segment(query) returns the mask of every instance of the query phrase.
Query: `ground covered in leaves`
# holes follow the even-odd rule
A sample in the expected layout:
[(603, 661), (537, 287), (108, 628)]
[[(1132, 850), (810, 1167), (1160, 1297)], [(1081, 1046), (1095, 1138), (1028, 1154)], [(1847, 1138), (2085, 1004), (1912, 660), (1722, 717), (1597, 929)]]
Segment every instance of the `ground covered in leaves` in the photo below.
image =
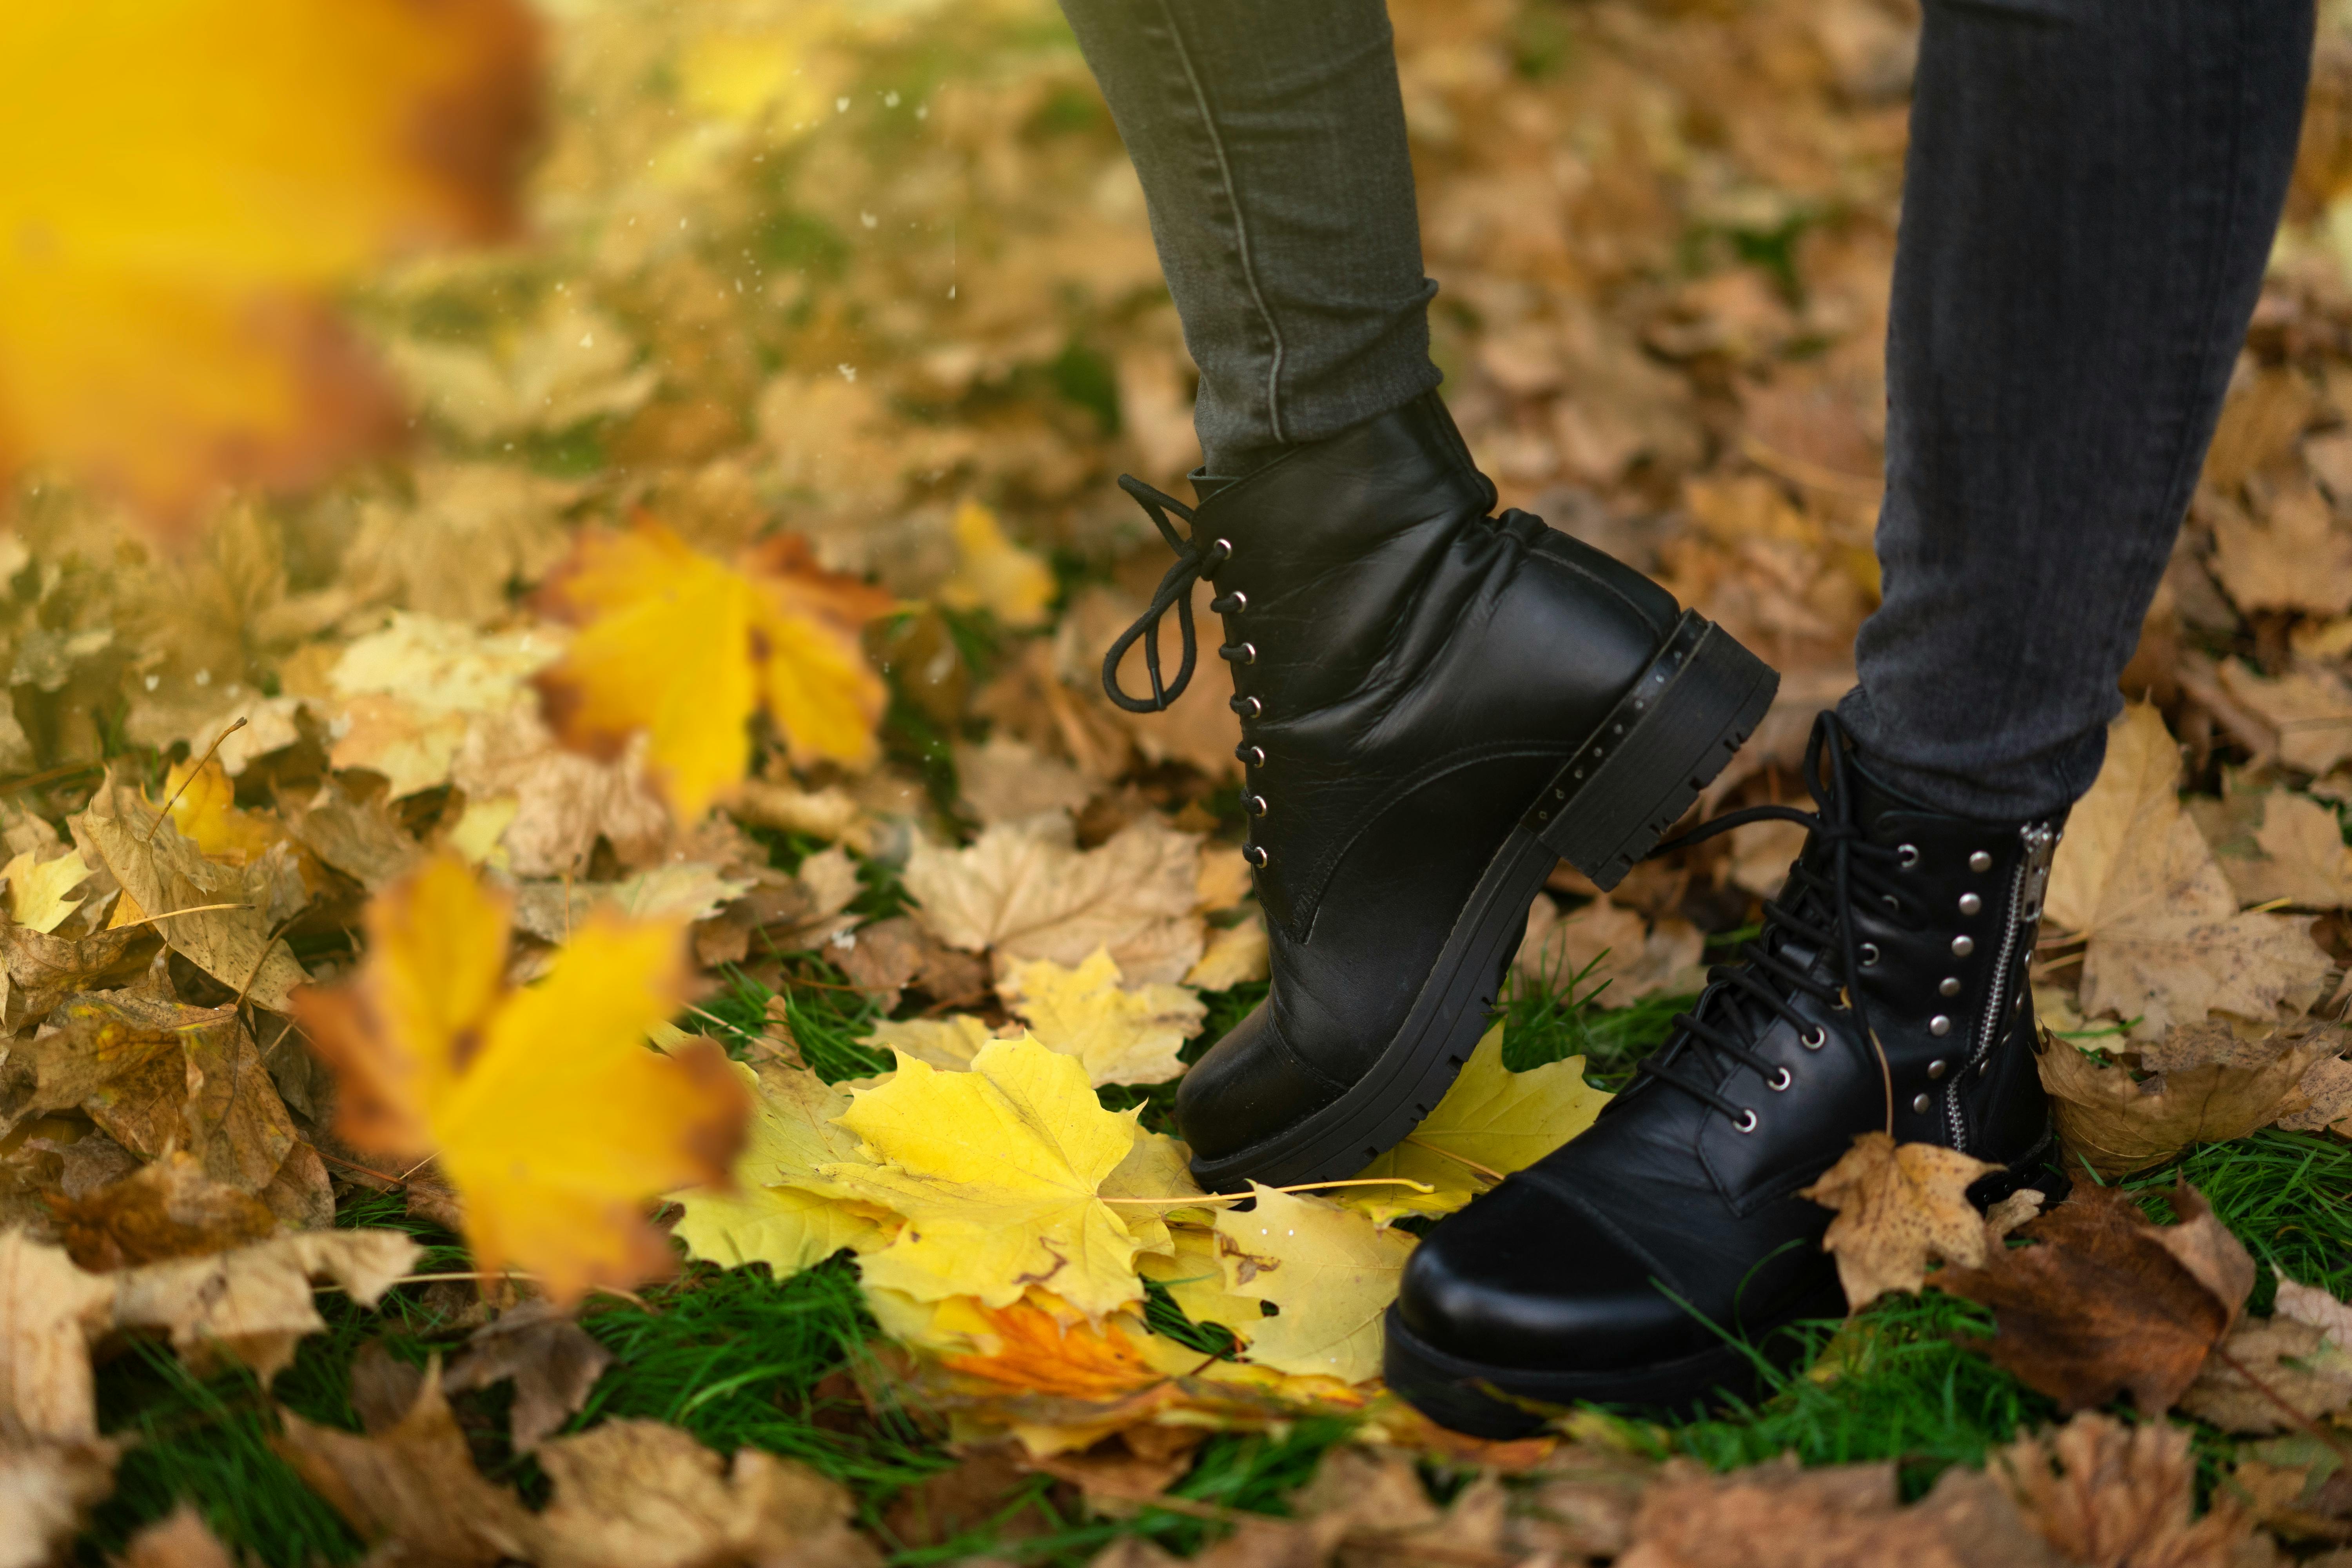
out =
[[(1165, 560), (1113, 476), (1176, 487), (1192, 462), (1189, 370), (1118, 139), (1050, 4), (571, 0), (547, 7), (547, 123), (515, 242), (381, 271), (336, 303), (407, 447), (294, 499), (206, 499), (201, 441), (87, 485), (75, 460), (114, 437), (62, 398), (0, 445), (50, 453), (5, 495), (0, 805), (0, 1563), (1427, 1563), (2262, 1564), (2351, 1543), (2352, 846), (2352, 33), (2330, 7), (2290, 216), (2185, 534), (2125, 685), (2132, 700), (2055, 863), (2034, 981), (2076, 1195), (1975, 1214), (1960, 1158), (1867, 1138), (1817, 1189), (1854, 1314), (1762, 1346), (1759, 1398), (1662, 1422), (1576, 1410), (1540, 1439), (1483, 1445), (1433, 1428), (1379, 1388), (1379, 1316), (1419, 1229), (1580, 1130), (1756, 917), (1796, 847), (1780, 824), (1645, 866), (1605, 899), (1564, 868), (1533, 907), (1507, 1007), (1431, 1121), (1350, 1183), (1233, 1203), (1192, 1187), (1166, 1115), (1182, 1068), (1263, 995), (1266, 942), (1242, 862), (1234, 722), (1212, 676), (1163, 717), (1120, 713), (1095, 681)], [(1851, 680), (1850, 637), (1873, 603), (1885, 312), (1915, 20), (1899, 0), (1401, 0), (1393, 5), (1449, 397), (1482, 464), (1517, 503), (1653, 572), (1784, 670), (1781, 702), (1701, 809), (1792, 797), (1805, 727)], [(518, 32), (479, 26), (445, 73), (498, 109), (524, 89)], [(509, 227), (451, 197), (431, 233), (479, 239)]]

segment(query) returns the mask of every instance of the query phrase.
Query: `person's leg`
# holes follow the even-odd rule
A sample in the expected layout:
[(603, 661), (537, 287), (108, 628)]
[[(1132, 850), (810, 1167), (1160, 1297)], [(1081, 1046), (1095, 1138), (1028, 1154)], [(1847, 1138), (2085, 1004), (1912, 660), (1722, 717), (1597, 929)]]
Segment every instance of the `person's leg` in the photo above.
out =
[(1240, 477), (1286, 447), (1323, 439), (1410, 402), (1441, 379), (1428, 354), (1427, 304), (1436, 287), (1423, 273), (1413, 184), (1390, 26), (1381, 0), (1062, 0), (1143, 184), (1157, 247), (1201, 381), (1195, 417), (1208, 476)]
[[(1412, 178), (1389, 28), (1381, 0), (1065, 0), (1140, 174), (1169, 282), (1203, 379), (1197, 416), (1211, 476), (1196, 509), (1128, 480), (1179, 556), (1142, 619), (1109, 650), (1105, 687), (1129, 711), (1164, 708), (1197, 661), (1189, 606), (1198, 579), (1213, 579), (1240, 727), (1248, 858), (1271, 948), (1268, 997), (1188, 1070), (1175, 1108), (1198, 1180), (1219, 1190), (1348, 1177), (1421, 1121), (1472, 1053), (1537, 893), (1562, 858), (1610, 887), (1650, 847), (1735, 752), (1769, 702), (1776, 678), (1728, 637), (1631, 569), (1517, 511), (1489, 517), (1495, 497), (1434, 392)], [(1163, 680), (1156, 626), (1169, 610), (1180, 618), (1183, 662)]]
[(1877, 539), (1885, 597), (1857, 638), (1858, 687), (1840, 710), (1862, 752), (1888, 782), (1937, 806), (1978, 816), (2020, 818), (2065, 807), (2096, 777), (2121, 674), (2173, 545), (2256, 297), (2294, 159), (2313, 30), (2312, 0), (1930, 0), (1926, 12), (1890, 320), (1887, 488)]
[[(1927, 0), (1891, 328), (1889, 487), (1880, 541), (1887, 593), (1860, 641), (1861, 689), (1818, 724), (1805, 774), (1820, 806), (1807, 847), (1750, 942), (1591, 1130), (1438, 1226), (1412, 1254), (1388, 1323), (1387, 1384), (1438, 1419), (1493, 1436), (1530, 1427), (1525, 1400), (1688, 1406), (1753, 1375), (1747, 1347), (1723, 1343), (1717, 1325), (1760, 1342), (1780, 1326), (1844, 1304), (1822, 1241), (1830, 1211), (1801, 1194), (1867, 1131), (1958, 1150), (1993, 1167), (1970, 1191), (1983, 1204), (2026, 1184), (2060, 1195), (2028, 977), (2042, 892), (2065, 811), (2095, 778), (2116, 686), (2200, 464), (2283, 202), (2305, 89), (2312, 0)], [(1797, 815), (1768, 805), (1711, 823)]]

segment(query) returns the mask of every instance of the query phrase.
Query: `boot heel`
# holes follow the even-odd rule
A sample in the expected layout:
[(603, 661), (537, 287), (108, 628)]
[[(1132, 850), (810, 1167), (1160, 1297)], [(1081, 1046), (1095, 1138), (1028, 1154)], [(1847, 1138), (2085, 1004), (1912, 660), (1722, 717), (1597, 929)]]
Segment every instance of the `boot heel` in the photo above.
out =
[(1604, 890), (1614, 887), (1661, 839), (1734, 755), (1770, 707), (1779, 675), (1727, 633), (1693, 610), (1685, 612), (1674, 633), (1632, 688), (1556, 775), (1521, 825)]

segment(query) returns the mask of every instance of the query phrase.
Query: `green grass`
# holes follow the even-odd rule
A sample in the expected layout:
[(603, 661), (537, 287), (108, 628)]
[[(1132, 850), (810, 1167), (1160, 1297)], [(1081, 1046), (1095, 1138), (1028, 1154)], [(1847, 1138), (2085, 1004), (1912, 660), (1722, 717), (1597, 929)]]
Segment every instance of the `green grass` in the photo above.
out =
[[(727, 1272), (695, 1265), (635, 1302), (595, 1298), (582, 1323), (616, 1356), (574, 1426), (625, 1415), (675, 1423), (720, 1452), (752, 1446), (805, 1462), (850, 1489), (865, 1523), (878, 1530), (900, 1490), (952, 1464), (940, 1419), (908, 1399), (889, 1373), (845, 1258), (780, 1283), (761, 1268)], [(98, 1369), (101, 1429), (137, 1439), (82, 1545), (81, 1561), (94, 1565), (182, 1499), (194, 1500), (220, 1536), (272, 1566), (353, 1562), (362, 1545), (268, 1447), (279, 1404), (311, 1420), (355, 1429), (348, 1386), (352, 1360), (371, 1340), (412, 1363), (463, 1337), (428, 1305), (425, 1287), (404, 1287), (371, 1313), (328, 1291), (319, 1298), (328, 1330), (307, 1339), (269, 1392), (240, 1370), (199, 1379), (162, 1345), (135, 1344)], [(1958, 1342), (1991, 1331), (1982, 1308), (1934, 1292), (1883, 1300), (1849, 1324), (1815, 1321), (1787, 1331), (1783, 1357), (1753, 1403), (1664, 1423), (1621, 1422), (1630, 1441), (1727, 1469), (1791, 1451), (1808, 1465), (1892, 1460), (1911, 1497), (1950, 1465), (1979, 1465), (1992, 1449), (2055, 1418), (2055, 1407)], [(2352, 1148), (2329, 1137), (2273, 1131), (2204, 1148), (2126, 1184), (2162, 1219), (2174, 1179), (2186, 1174), (2259, 1260), (2252, 1311), (2268, 1311), (2278, 1273), (2352, 1295)], [(1042, 1475), (1008, 1494), (996, 1520), (952, 1541), (893, 1552), (908, 1568), (981, 1554), (1041, 1568), (1078, 1568), (1118, 1535), (1132, 1532), (1180, 1555), (1200, 1550), (1222, 1527), (1159, 1508), (1122, 1520), (1092, 1517)], [(1517, 1068), (1581, 1053), (1594, 1079), (1616, 1088), (1690, 998), (1657, 998), (1603, 1012), (1588, 976), (1559, 988), (1517, 982), (1504, 998), (1507, 1058)], [(1318, 1418), (1275, 1434), (1214, 1436), (1171, 1495), (1223, 1508), (1278, 1513), (1349, 1426)], [(887, 1065), (857, 1041), (876, 1010), (810, 956), (785, 978), (789, 1018), (812, 1063), (832, 1079)], [(538, 1502), (547, 1489), (535, 1464), (505, 1443), (506, 1388), (452, 1399), (483, 1473)], [(421, 1273), (465, 1268), (453, 1237), (404, 1217), (398, 1197), (361, 1194), (344, 1204), (340, 1224), (403, 1227), (426, 1245)], [(1230, 1348), (1223, 1331), (1191, 1324), (1163, 1289), (1150, 1289), (1144, 1311), (1155, 1330), (1212, 1354)], [(740, 973), (705, 1009), (738, 1029), (757, 1032), (771, 992)], [(1207, 1026), (1184, 1053), (1192, 1059), (1264, 996), (1256, 984), (1209, 996)], [(1172, 1086), (1104, 1090), (1106, 1104), (1144, 1106), (1146, 1121), (1164, 1125)], [(2198, 1453), (2209, 1486), (2231, 1449), (2226, 1436), (2198, 1428)]]

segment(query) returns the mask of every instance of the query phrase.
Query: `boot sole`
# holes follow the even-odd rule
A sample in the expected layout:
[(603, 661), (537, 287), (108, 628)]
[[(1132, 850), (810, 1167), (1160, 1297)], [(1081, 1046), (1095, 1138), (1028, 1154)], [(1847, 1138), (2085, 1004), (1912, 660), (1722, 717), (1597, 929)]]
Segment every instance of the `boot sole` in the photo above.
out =
[[(1757, 1399), (1765, 1390), (1764, 1365), (1785, 1372), (1806, 1348), (1801, 1337), (1778, 1331), (1807, 1319), (1842, 1319), (1847, 1315), (1844, 1296), (1832, 1270), (1819, 1287), (1772, 1314), (1746, 1344), (1727, 1342), (1673, 1361), (1600, 1371), (1547, 1371), (1472, 1362), (1426, 1345), (1411, 1331), (1392, 1304), (1384, 1315), (1384, 1378), (1387, 1386), (1430, 1418), (1449, 1428), (1483, 1438), (1511, 1439), (1540, 1433), (1562, 1410), (1579, 1404), (1604, 1405), (1645, 1416), (1673, 1416)], [(2055, 1204), (2071, 1187), (2063, 1172), (2040, 1169), (2057, 1148), (2054, 1134), (2046, 1134), (2028, 1153), (1971, 1188), (1969, 1196), (1983, 1205), (2028, 1185), (2041, 1187)]]
[(1360, 1080), (1331, 1104), (1277, 1135), (1219, 1158), (1193, 1160), (1192, 1173), (1207, 1191), (1240, 1191), (1253, 1183), (1287, 1185), (1349, 1177), (1412, 1132), (1450, 1088), (1486, 1026), (1506, 968), (1523, 937), (1528, 910), (1559, 859), (1566, 859), (1604, 889), (1613, 887), (1660, 839), (1737, 752), (1772, 702), (1779, 676), (1727, 633), (1688, 610), (1649, 666), (1549, 783), (1489, 862), (1400, 1030)]

